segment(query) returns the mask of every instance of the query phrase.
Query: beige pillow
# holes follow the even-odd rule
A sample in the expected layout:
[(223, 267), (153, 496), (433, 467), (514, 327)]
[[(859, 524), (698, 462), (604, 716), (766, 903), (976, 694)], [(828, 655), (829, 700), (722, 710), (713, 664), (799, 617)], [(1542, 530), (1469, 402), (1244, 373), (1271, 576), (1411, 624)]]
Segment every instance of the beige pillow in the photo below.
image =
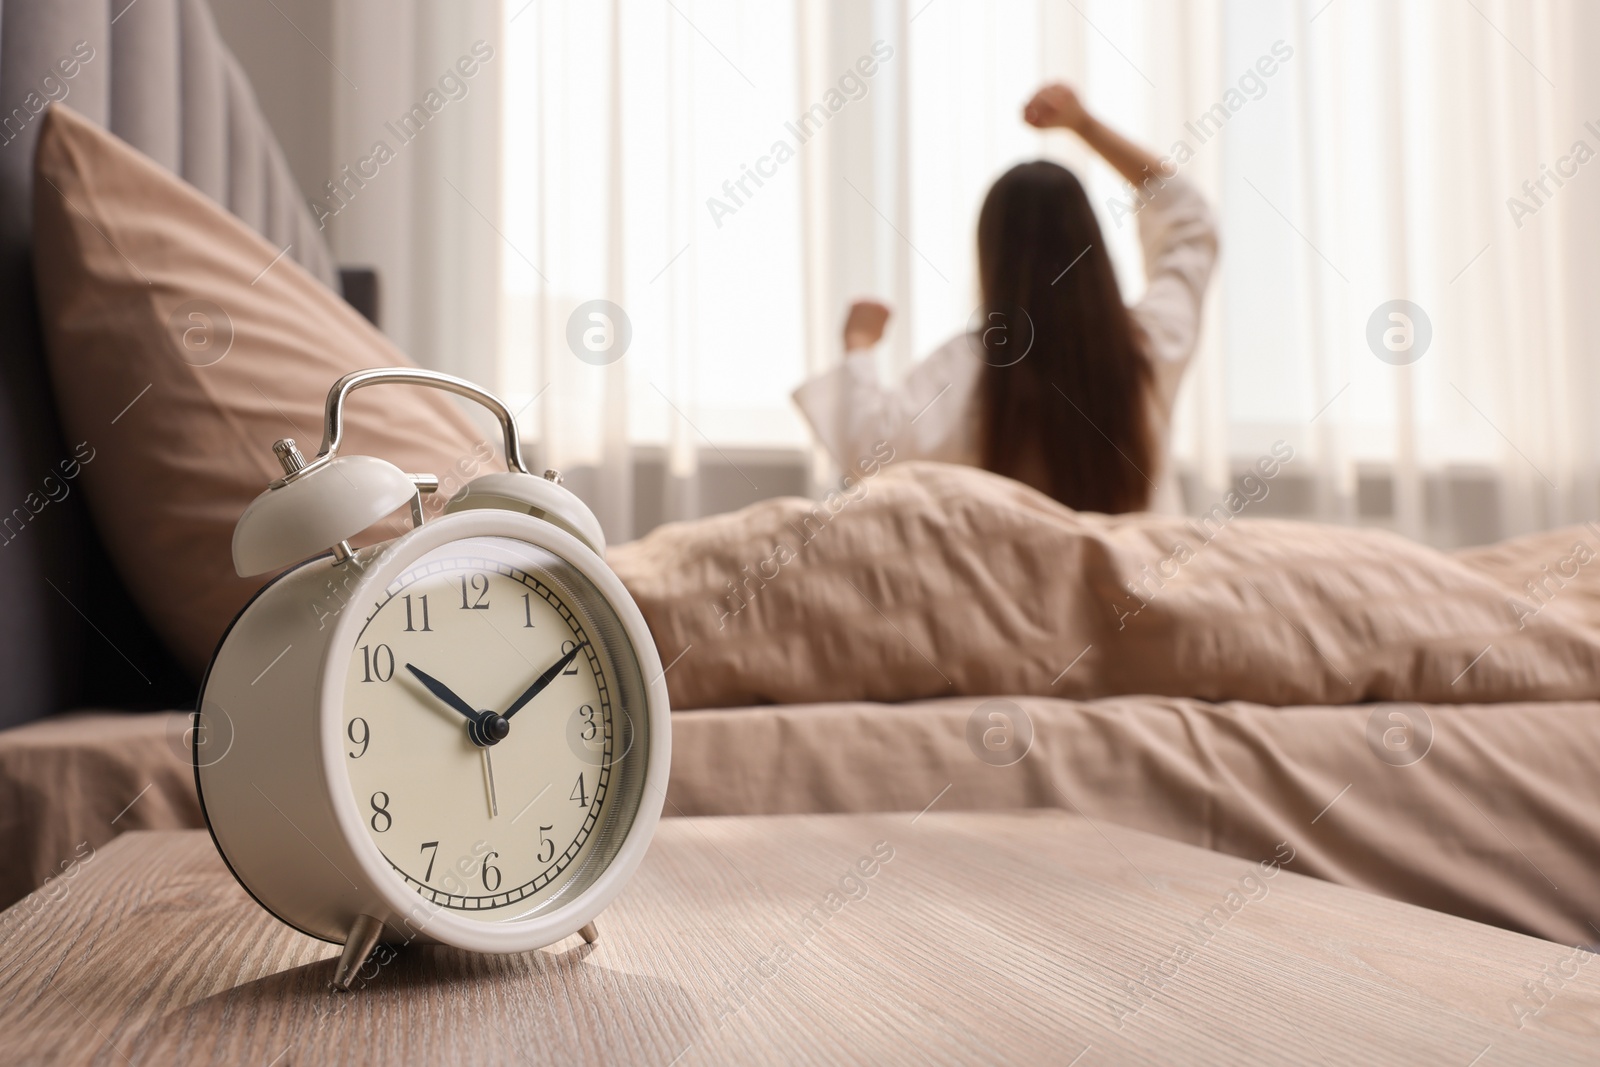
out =
[[(136, 600), (182, 662), (199, 676), (231, 618), (267, 577), (238, 578), (231, 562), (231, 530), (246, 505), (280, 472), (270, 447), (277, 438), (294, 437), (309, 456), (320, 443), (324, 398), (335, 379), (355, 369), (411, 363), (343, 300), (220, 206), (119, 139), (57, 104), (45, 116), (35, 159), (34, 258), (41, 320), (60, 414), (98, 530)], [(427, 390), (391, 387), (360, 392), (347, 408), (345, 452), (378, 454), (408, 471), (436, 473), (449, 491), (495, 462), (496, 451), (449, 396)], [(399, 532), (399, 516), (366, 535), (366, 543)]]

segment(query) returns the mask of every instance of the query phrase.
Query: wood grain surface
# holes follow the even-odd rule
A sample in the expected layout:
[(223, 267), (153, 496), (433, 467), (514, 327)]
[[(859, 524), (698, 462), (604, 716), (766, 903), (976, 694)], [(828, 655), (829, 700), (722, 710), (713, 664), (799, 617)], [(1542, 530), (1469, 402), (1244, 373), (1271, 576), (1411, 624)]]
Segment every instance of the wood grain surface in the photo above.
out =
[(601, 938), (513, 956), (477, 956), (438, 947), (410, 947), (384, 966), (373, 961), (351, 995), (329, 990), (337, 949), (290, 931), (253, 904), (228, 874), (204, 832), (126, 834), (82, 864), (49, 901), (35, 896), (0, 915), (0, 1063), (471, 1064), (944, 1063), (1438, 1065), (1593, 1064), (1600, 1058), (1600, 966), (1589, 953), (1374, 897), (1279, 870), (1056, 812), (668, 819), (639, 874), (599, 923)]

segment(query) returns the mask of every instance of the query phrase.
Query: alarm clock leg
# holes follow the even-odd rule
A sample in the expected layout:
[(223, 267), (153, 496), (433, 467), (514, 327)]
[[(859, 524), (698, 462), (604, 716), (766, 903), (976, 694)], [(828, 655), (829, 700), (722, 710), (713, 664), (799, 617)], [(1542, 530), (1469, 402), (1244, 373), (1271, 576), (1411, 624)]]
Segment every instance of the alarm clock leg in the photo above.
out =
[(337, 967), (333, 983), (336, 988), (347, 992), (358, 971), (371, 954), (383, 929), (383, 923), (369, 915), (361, 914), (353, 922)]
[(583, 926), (578, 932), (581, 938), (588, 944), (592, 944), (596, 942), (598, 938), (598, 933), (595, 923), (591, 921)]

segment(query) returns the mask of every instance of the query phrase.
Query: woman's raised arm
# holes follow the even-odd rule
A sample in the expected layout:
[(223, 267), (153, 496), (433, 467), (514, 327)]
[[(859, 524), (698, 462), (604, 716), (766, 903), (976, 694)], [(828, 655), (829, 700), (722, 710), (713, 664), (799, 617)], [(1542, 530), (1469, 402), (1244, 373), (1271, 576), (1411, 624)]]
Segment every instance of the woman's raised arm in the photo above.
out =
[(1137, 187), (1142, 187), (1152, 177), (1170, 177), (1162, 174), (1159, 158), (1094, 117), (1082, 103), (1075, 90), (1059, 82), (1039, 89), (1023, 110), (1024, 121), (1038, 129), (1061, 128), (1072, 130), (1125, 178)]

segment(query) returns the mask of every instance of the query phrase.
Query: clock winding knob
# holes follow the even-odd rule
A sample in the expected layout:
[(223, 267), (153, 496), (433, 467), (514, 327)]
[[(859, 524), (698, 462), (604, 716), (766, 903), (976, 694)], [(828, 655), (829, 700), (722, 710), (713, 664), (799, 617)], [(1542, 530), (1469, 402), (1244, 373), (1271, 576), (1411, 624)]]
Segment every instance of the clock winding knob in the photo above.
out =
[(283, 468), (285, 476), (292, 475), (307, 467), (307, 462), (302, 452), (298, 449), (296, 441), (292, 438), (284, 438), (275, 442), (272, 447), (274, 452)]

